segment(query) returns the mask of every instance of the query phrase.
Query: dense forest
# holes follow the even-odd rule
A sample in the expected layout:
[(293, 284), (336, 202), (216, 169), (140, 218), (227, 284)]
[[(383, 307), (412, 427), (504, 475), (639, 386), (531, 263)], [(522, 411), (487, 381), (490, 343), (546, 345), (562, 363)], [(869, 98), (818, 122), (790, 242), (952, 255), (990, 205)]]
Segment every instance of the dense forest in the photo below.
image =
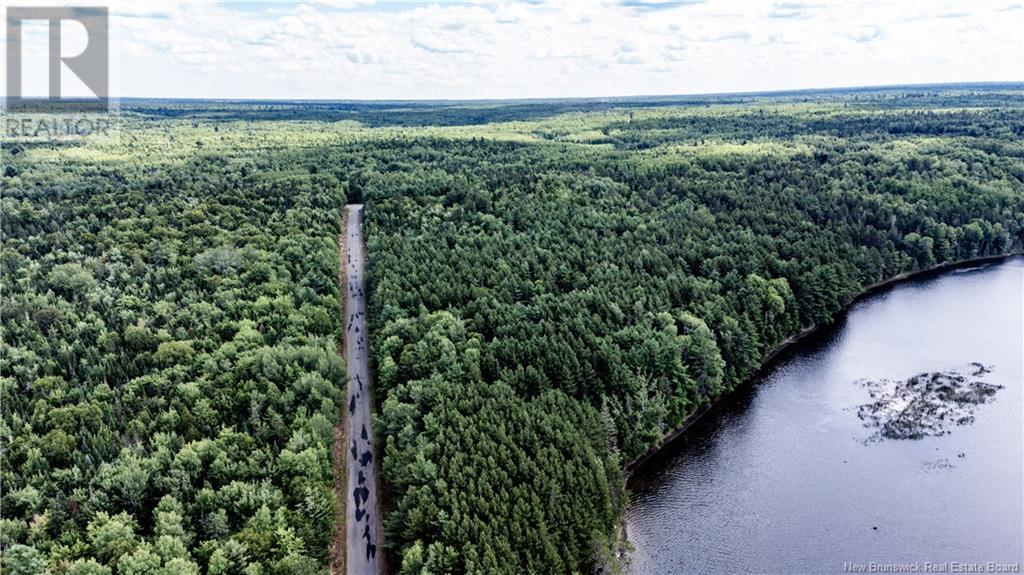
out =
[(3, 463), (2, 538), (5, 573), (144, 574), (315, 573), (325, 564), (336, 504), (331, 488), (330, 446), (343, 395), (344, 364), (338, 352), (337, 223), (344, 200), (334, 185), (306, 171), (269, 171), (258, 159), (232, 158), (229, 149), (200, 154), (195, 133), (186, 128), (168, 135), (158, 126), (150, 132), (124, 135), (123, 148), (102, 151), (13, 145), (4, 149), (3, 214)]
[(401, 573), (566, 573), (613, 569), (618, 519), (627, 501), (621, 469), (693, 412), (747, 379), (781, 341), (806, 327), (828, 322), (863, 288), (895, 275), (949, 261), (1021, 251), (1024, 241), (1024, 86), (954, 86), (643, 102), (587, 101), (369, 106), (139, 102), (127, 105), (117, 141), (107, 143), (18, 141), (3, 146), (2, 481), (0, 535), (5, 573), (99, 574), (202, 573), (312, 573), (324, 571), (337, 503), (330, 490), (332, 433), (343, 392), (337, 281), (340, 207), (347, 201), (366, 202), (371, 345), (377, 377), (375, 425), (386, 486), (385, 547)]

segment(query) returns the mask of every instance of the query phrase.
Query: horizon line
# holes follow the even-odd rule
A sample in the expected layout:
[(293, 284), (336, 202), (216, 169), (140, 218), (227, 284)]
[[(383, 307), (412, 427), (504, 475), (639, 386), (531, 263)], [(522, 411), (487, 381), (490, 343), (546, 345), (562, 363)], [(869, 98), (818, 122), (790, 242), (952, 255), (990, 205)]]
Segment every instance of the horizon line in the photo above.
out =
[[(855, 85), (767, 90), (697, 92), (666, 94), (641, 94), (610, 96), (546, 96), (503, 98), (278, 98), (213, 97), (191, 96), (186, 97), (168, 96), (106, 96), (107, 101), (134, 101), (157, 100), (195, 102), (312, 103), (419, 103), (423, 104), (516, 102), (523, 103), (569, 101), (613, 101), (673, 99), (704, 97), (745, 96), (749, 97), (846, 91), (880, 91), (898, 89), (919, 89), (967, 86), (991, 87), (1002, 86), (1024, 87), (1024, 79), (1011, 80), (959, 81), (901, 84)], [(89, 97), (69, 97), (55, 100), (56, 102), (91, 101), (97, 99)], [(45, 102), (47, 97), (22, 97), (18, 99)], [(0, 95), (0, 101), (5, 103), (9, 98), (5, 95)]]

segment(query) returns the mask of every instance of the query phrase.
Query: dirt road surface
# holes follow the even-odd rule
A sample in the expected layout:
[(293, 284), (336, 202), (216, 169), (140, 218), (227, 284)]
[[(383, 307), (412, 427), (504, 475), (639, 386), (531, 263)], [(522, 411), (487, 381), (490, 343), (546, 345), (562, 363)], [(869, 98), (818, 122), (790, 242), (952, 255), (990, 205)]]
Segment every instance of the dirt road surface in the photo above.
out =
[(368, 362), (368, 341), (366, 325), (366, 294), (363, 274), (365, 259), (362, 229), (363, 217), (363, 205), (355, 204), (347, 206), (348, 214), (346, 235), (347, 252), (344, 263), (347, 275), (347, 288), (345, 312), (345, 351), (348, 373), (347, 395), (348, 437), (347, 462), (346, 557), (347, 573), (351, 575), (377, 575), (380, 571), (380, 557), (383, 552), (380, 545), (381, 527), (377, 491), (377, 468), (371, 421), (372, 406)]

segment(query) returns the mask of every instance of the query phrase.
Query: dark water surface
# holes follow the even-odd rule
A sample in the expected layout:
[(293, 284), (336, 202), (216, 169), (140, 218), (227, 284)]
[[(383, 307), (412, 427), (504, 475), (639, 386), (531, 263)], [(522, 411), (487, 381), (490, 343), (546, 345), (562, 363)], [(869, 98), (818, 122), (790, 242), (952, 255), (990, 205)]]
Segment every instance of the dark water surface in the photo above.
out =
[[(1024, 557), (1024, 425), (1022, 398), (1024, 374), (1024, 257), (1001, 263), (948, 272), (937, 277), (906, 283), (856, 304), (833, 333), (803, 346), (755, 384), (707, 415), (667, 454), (634, 475), (632, 504), (627, 513), (628, 535), (634, 547), (631, 573), (774, 573), (817, 574), (850, 572), (851, 564), (906, 564), (945, 563), (952, 573), (952, 563), (1020, 563)], [(1005, 386), (991, 402), (977, 407), (973, 424), (953, 427), (949, 436), (864, 443), (871, 433), (857, 417), (857, 407), (870, 401), (868, 390), (854, 382), (863, 378), (903, 379), (919, 373), (963, 368), (973, 361), (995, 366), (983, 380)]]

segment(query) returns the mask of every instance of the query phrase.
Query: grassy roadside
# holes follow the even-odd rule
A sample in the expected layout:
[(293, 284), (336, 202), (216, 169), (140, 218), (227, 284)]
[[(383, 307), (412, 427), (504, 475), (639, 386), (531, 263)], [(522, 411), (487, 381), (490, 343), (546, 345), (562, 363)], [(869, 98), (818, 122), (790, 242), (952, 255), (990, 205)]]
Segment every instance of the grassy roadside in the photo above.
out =
[[(346, 571), (346, 522), (347, 460), (346, 455), (348, 416), (345, 402), (340, 410), (340, 417), (334, 435), (334, 443), (332, 447), (333, 466), (333, 484), (336, 501), (335, 529), (333, 534), (331, 546), (330, 571), (331, 575), (343, 575)], [(339, 311), (341, 315), (341, 326), (345, 325), (346, 314), (345, 297), (347, 290), (347, 276), (345, 272), (344, 259), (347, 252), (346, 237), (348, 211), (343, 209), (338, 239), (339, 255), (338, 281), (339, 285)], [(344, 357), (346, 331), (342, 329), (342, 336), (338, 344), (338, 351)], [(342, 388), (347, 390), (347, 375)]]

